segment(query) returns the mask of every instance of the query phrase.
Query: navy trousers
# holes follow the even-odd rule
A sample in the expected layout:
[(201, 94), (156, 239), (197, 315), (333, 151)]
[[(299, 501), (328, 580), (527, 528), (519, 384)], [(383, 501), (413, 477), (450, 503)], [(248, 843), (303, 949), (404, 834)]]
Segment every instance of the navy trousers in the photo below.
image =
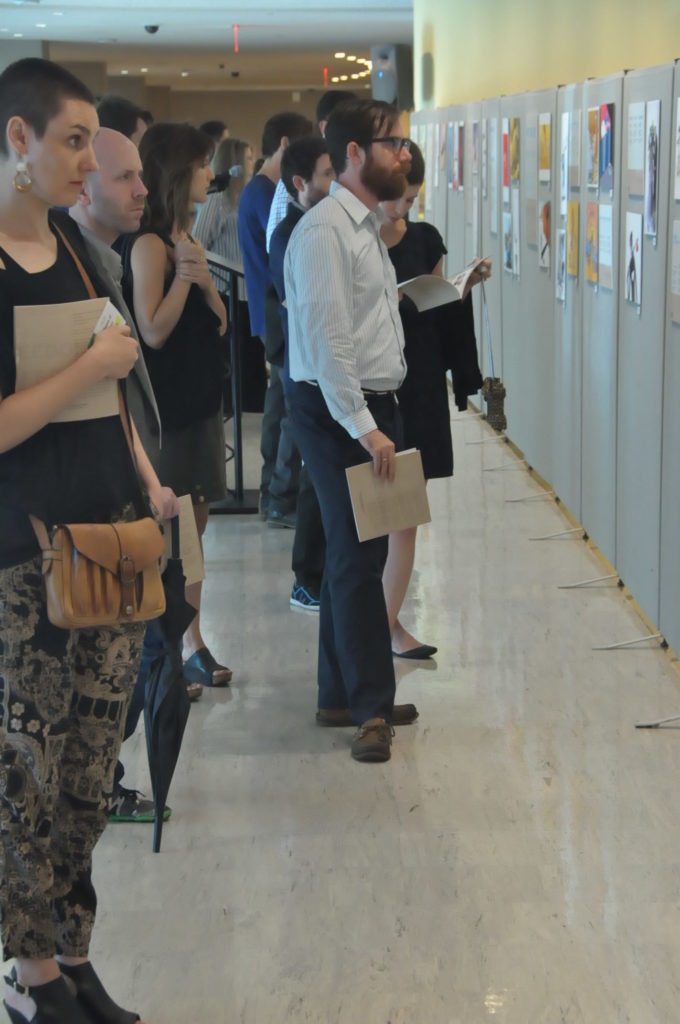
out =
[[(388, 537), (359, 543), (344, 469), (369, 459), (368, 452), (331, 417), (320, 389), (310, 384), (292, 382), (287, 394), (295, 439), (318, 497), (326, 540), (326, 558), (321, 592), (318, 672), (318, 707), (325, 709), (349, 709), (353, 719), (358, 725), (375, 716), (391, 721), (395, 692), (395, 679), (387, 614), (382, 583), (382, 576), (388, 549)], [(401, 418), (395, 396), (366, 396), (369, 408), (379, 428), (394, 441), (398, 451), (402, 444)]]

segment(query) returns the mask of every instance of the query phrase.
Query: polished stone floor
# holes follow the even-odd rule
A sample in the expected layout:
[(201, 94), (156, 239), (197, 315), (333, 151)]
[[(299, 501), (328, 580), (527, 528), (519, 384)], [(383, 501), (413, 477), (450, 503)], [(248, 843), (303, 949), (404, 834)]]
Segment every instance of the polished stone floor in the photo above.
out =
[[(100, 911), (93, 955), (114, 992), (152, 1024), (277, 1024), (288, 1021), (330, 1024), (674, 1024), (680, 1020), (680, 823), (675, 816), (680, 777), (680, 731), (634, 731), (634, 722), (680, 711), (680, 686), (669, 658), (658, 647), (595, 653), (592, 646), (635, 638), (647, 631), (622, 593), (607, 583), (584, 590), (560, 590), (559, 585), (603, 574), (602, 566), (581, 539), (528, 540), (570, 527), (551, 501), (506, 502), (541, 492), (504, 445), (467, 443), (493, 436), (472, 414), (454, 414), (456, 478), (430, 483), (432, 523), (420, 531), (416, 570), (403, 621), (423, 640), (439, 646), (435, 665), (399, 665), (399, 699), (417, 702), (421, 719), (397, 732), (389, 764), (361, 766), (349, 758), (350, 731), (321, 730), (314, 724), (316, 617), (289, 609), (291, 533), (266, 527), (255, 517), (213, 517), (208, 531), (205, 625), (211, 648), (235, 670), (230, 691), (208, 691), (191, 712), (160, 855), (152, 854), (149, 826), (109, 827), (95, 855)], [(146, 790), (148, 778), (141, 732), (126, 745), (127, 782)], [(249, 482), (257, 482), (256, 421), (247, 424)], [(482, 472), (504, 464), (509, 472)]]

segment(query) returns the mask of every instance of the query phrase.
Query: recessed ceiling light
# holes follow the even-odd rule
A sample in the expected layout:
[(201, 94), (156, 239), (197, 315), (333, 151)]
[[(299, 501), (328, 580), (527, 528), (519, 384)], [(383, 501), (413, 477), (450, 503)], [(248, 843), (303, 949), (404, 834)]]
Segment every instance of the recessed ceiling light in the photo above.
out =
[(23, 38), (23, 33), (17, 32), (13, 34), (14, 39), (15, 38)]
[(348, 75), (341, 75), (340, 78), (341, 81), (347, 81), (348, 79)]
[(63, 16), (63, 12), (61, 11), (56, 11), (52, 12), (54, 16)]
[(341, 59), (345, 58), (346, 55), (344, 51), (339, 51), (334, 54), (335, 59)]
[(189, 72), (187, 71), (182, 71), (180, 76), (184, 78), (189, 77)]
[(42, 29), (46, 28), (47, 27), (46, 23), (36, 23), (36, 25), (35, 27)]
[(128, 71), (127, 69), (122, 69), (120, 73), (123, 76), (127, 76), (129, 72)]
[(340, 81), (339, 76), (333, 76), (330, 80), (334, 83), (336, 83)]
[(357, 60), (357, 59), (356, 55), (347, 55), (347, 57), (346, 59), (351, 62), (353, 62)]
[(356, 80), (361, 76), (357, 73), (354, 73), (350, 76), (352, 80)]
[(0, 32), (3, 33), (8, 33), (10, 29), (6, 28), (0, 28)]
[(141, 73), (147, 73), (149, 69), (147, 68), (149, 67), (141, 67), (140, 70)]

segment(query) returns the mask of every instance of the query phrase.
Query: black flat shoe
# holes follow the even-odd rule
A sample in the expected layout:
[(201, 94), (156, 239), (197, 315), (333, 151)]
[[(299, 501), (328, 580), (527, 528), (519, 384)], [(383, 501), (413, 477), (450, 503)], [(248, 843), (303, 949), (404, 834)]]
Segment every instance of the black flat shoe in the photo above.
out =
[(409, 650), (402, 652), (392, 651), (394, 657), (398, 657), (403, 659), (418, 660), (424, 660), (430, 658), (437, 653), (437, 647), (431, 645), (423, 644)]
[[(87, 1011), (92, 1024), (137, 1024), (140, 1020), (139, 1015), (131, 1011), (124, 1010), (113, 1001), (106, 991), (90, 962), (74, 966), (59, 964), (60, 970), (75, 985), (77, 1002)], [(63, 1018), (64, 1024), (68, 1018)]]
[(6, 1012), (12, 1024), (66, 1024), (92, 1024), (91, 1020), (82, 1009), (63, 978), (59, 978), (39, 986), (23, 986), (17, 979), (16, 969), (14, 967), (9, 976), (5, 976), (5, 982), (18, 993), (32, 1000), (36, 1006), (36, 1013), (30, 1018), (25, 1017), (19, 1010), (3, 1001)]

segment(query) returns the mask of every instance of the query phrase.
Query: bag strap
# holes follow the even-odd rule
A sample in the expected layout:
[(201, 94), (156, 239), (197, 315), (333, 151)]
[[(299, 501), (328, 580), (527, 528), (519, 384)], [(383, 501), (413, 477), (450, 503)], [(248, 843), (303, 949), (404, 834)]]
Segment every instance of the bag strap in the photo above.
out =
[[(91, 280), (78, 256), (67, 238), (59, 226), (55, 222), (54, 227), (75, 264), (79, 272), (90, 298), (98, 298), (97, 294)], [(122, 396), (122, 389), (118, 386), (118, 396), (119, 410), (123, 429), (135, 468), (138, 472), (137, 462), (132, 439), (129, 418)]]

